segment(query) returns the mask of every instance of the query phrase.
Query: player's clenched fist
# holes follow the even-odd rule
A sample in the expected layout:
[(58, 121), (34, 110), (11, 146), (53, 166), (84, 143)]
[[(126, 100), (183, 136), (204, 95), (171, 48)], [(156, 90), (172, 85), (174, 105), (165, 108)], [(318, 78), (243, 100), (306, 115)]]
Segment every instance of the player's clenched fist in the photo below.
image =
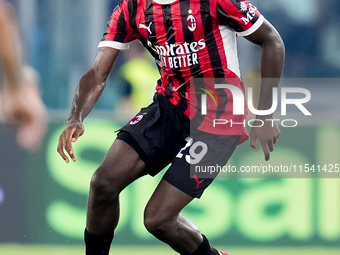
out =
[[(82, 123), (78, 122), (74, 123), (68, 123), (68, 124), (64, 131), (60, 134), (57, 150), (58, 152), (65, 161), (67, 163), (69, 163), (69, 157), (66, 155), (68, 154), (74, 162), (77, 160), (74, 151), (72, 144), (72, 143), (77, 141), (77, 140), (84, 132), (84, 127)], [(65, 152), (66, 150), (67, 154)]]

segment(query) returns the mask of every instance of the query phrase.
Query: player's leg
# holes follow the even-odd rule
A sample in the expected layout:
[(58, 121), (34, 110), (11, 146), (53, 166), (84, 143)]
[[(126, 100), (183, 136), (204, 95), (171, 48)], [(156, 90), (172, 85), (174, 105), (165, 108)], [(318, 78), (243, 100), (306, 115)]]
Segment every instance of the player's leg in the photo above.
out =
[(119, 193), (129, 184), (140, 177), (146, 174), (144, 161), (140, 159), (139, 155), (132, 147), (122, 140), (117, 139), (113, 144), (108, 152), (106, 157), (101, 165), (94, 174), (91, 181), (87, 213), (87, 219), (85, 235), (86, 251), (86, 255), (103, 255), (108, 254), (112, 239), (114, 230), (117, 225), (119, 217)]
[[(173, 158), (172, 165), (167, 171), (159, 185), (155, 191), (148, 204), (145, 211), (145, 224), (147, 229), (155, 236), (159, 239), (168, 244), (175, 250), (181, 254), (186, 255), (217, 255), (220, 253), (210, 245), (207, 239), (191, 221), (180, 215), (181, 210), (194, 198), (200, 198), (206, 188), (211, 184), (217, 173), (207, 175), (195, 172), (195, 166), (199, 165), (206, 166), (216, 165), (224, 166), (239, 143), (240, 136), (218, 136), (201, 132), (191, 132), (190, 139), (182, 139), (179, 143)], [(191, 158), (197, 159), (195, 165), (191, 165)], [(195, 155), (191, 155), (192, 151), (191, 148), (195, 148)]]
[[(145, 174), (155, 175), (167, 165), (171, 162), (174, 150), (177, 145), (178, 140), (182, 137), (184, 128), (186, 131), (189, 120), (184, 114), (179, 115), (173, 104), (163, 94), (156, 94), (153, 103), (147, 107), (142, 109), (136, 116), (123, 127), (118, 135), (119, 139), (125, 141), (127, 144), (117, 140), (112, 147), (103, 163), (95, 173), (91, 183), (90, 194), (88, 206), (87, 231), (85, 236), (87, 247), (94, 246), (106, 247), (104, 254), (101, 249), (93, 253), (88, 252), (87, 255), (107, 254), (109, 248), (109, 244), (118, 221), (119, 213), (119, 193), (129, 184), (136, 179)], [(89, 243), (89, 239), (94, 240)]]
[(219, 255), (218, 251), (212, 248), (206, 238), (201, 233), (197, 226), (187, 218), (180, 214), (180, 211), (194, 198), (187, 194), (172, 185), (163, 179), (160, 183), (149, 201), (145, 210), (144, 220), (147, 230), (160, 240), (171, 246), (174, 250), (183, 255)]

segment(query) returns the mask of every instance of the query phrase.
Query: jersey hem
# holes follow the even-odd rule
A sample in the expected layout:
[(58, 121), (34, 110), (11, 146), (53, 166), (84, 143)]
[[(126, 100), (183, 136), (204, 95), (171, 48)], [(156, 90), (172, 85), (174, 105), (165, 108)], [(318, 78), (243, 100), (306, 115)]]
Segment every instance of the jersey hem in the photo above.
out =
[(243, 37), (248, 36), (255, 32), (263, 23), (265, 20), (264, 16), (261, 15), (258, 19), (248, 30), (241, 32), (237, 32), (238, 35)]
[(124, 50), (128, 50), (129, 48), (129, 43), (122, 43), (114, 41), (102, 41), (98, 44), (98, 48), (104, 47), (108, 47), (113, 48), (124, 51)]

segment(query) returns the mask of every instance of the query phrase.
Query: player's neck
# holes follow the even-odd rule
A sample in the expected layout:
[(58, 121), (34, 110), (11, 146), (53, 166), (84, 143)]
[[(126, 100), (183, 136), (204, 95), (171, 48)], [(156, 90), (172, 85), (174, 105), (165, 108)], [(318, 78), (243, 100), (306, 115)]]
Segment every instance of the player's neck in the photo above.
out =
[(155, 2), (159, 4), (164, 4), (162, 5), (169, 4), (170, 4), (178, 0), (152, 0)]

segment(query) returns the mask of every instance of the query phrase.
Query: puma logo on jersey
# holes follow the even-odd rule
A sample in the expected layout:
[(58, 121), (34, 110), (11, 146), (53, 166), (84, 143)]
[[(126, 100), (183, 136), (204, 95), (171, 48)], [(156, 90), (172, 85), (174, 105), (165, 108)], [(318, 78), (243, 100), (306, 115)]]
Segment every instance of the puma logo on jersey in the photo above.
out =
[(198, 175), (194, 175), (193, 177), (197, 184), (197, 188), (198, 190), (199, 186), (204, 180), (199, 181), (198, 177), (196, 176)]
[(141, 23), (139, 24), (139, 28), (141, 28), (146, 29), (151, 35), (152, 33), (152, 32), (150, 28), (152, 24), (152, 22), (150, 22), (149, 26), (147, 26)]

